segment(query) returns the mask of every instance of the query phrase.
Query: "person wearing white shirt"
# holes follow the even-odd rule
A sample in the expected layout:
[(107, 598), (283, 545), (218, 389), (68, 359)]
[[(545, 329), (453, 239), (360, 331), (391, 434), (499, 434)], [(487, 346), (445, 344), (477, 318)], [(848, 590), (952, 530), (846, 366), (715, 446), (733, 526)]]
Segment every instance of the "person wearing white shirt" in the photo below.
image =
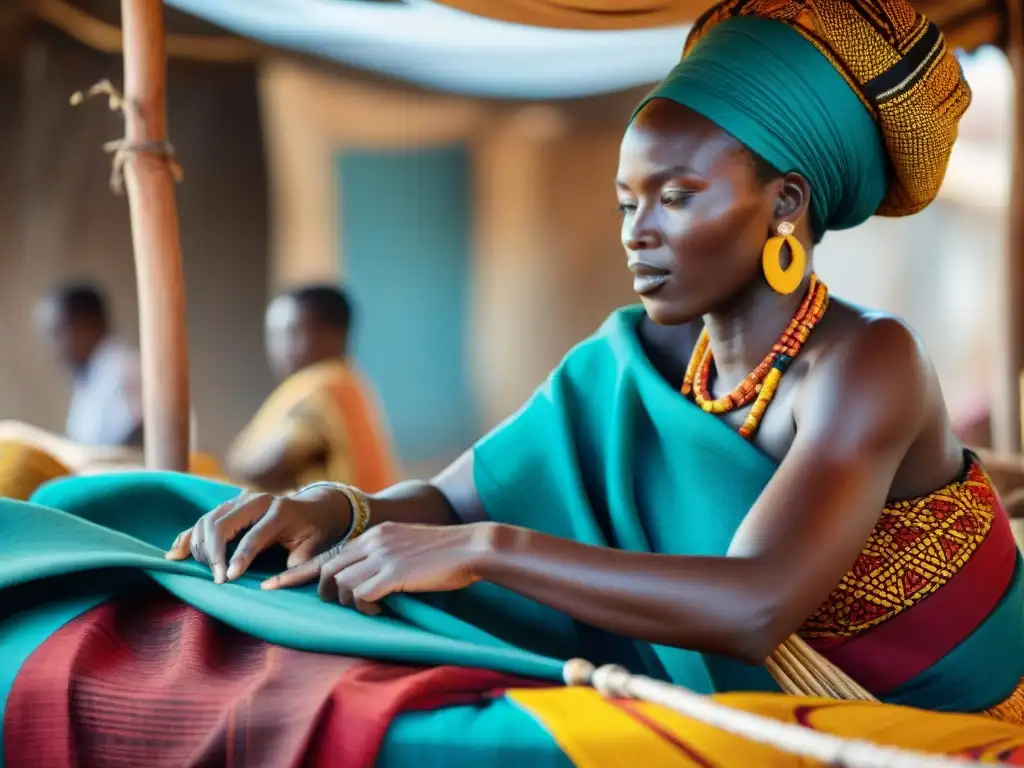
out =
[(60, 358), (74, 373), (74, 386), (66, 422), (66, 436), (74, 442), (89, 446), (141, 446), (143, 430), (140, 358), (137, 351), (116, 337), (111, 328), (105, 297), (96, 287), (85, 284), (69, 284), (59, 288), (39, 303), (36, 314), (38, 325), (53, 344)]

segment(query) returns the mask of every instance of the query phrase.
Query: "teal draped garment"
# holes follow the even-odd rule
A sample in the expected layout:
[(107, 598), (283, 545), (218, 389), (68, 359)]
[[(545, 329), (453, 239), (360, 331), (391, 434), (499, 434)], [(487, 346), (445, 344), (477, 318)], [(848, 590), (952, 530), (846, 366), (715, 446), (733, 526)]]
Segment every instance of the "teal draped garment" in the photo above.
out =
[[(636, 332), (644, 310), (635, 306), (615, 312), (596, 335), (575, 348), (523, 408), (477, 445), (474, 453), (475, 483), (489, 518), (594, 545), (683, 556), (726, 557), (735, 532), (775, 472), (777, 463), (717, 418), (703, 412), (663, 379), (646, 357)], [(1024, 676), (1024, 575), (1018, 555), (1015, 578), (991, 614), (942, 659), (883, 697), (887, 702), (945, 711), (977, 712), (1004, 700)], [(586, 643), (590, 658), (626, 662), (626, 666), (704, 693), (737, 690), (779, 690), (764, 669), (710, 654), (616, 638), (590, 630), (553, 611), (534, 605), (530, 626), (562, 637), (566, 654), (574, 644)], [(503, 601), (527, 604), (521, 597), (502, 595)]]
[(808, 40), (786, 24), (766, 18), (743, 16), (728, 19), (714, 26), (638, 107), (634, 116), (652, 99), (661, 98), (676, 102), (708, 118), (781, 173), (799, 172), (810, 184), (812, 228), (818, 240), (826, 230), (851, 228), (863, 222), (877, 211), (888, 186), (889, 165), (881, 133), (867, 108), (835, 68)]

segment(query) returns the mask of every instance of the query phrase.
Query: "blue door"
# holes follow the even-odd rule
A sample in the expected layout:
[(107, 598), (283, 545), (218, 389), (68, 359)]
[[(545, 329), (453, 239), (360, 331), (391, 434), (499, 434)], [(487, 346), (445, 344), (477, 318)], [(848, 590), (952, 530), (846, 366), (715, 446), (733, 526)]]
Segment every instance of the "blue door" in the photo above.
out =
[(469, 154), (464, 144), (450, 146), (393, 150), (355, 150), (342, 152), (335, 163), (341, 203), (340, 224), (347, 286), (355, 306), (354, 353), (359, 366), (378, 388), (395, 435), (400, 458), (406, 463), (447, 461), (468, 447), (479, 435), (479, 409), (469, 376), (468, 341), (471, 318), (470, 298), (472, 221)]

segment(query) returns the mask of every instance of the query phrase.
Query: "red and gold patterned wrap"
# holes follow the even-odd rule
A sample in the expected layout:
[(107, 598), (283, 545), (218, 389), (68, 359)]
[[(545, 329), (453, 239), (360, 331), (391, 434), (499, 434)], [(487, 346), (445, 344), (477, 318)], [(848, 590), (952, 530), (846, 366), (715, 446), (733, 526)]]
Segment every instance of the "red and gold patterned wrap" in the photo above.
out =
[[(819, 610), (805, 624), (800, 633), (817, 650), (875, 694), (883, 696), (922, 674), (957, 647), (990, 617), (1013, 584), (1019, 557), (1007, 516), (990, 479), (973, 455), (968, 454), (966, 470), (959, 479), (922, 498), (891, 503), (882, 513), (860, 556)], [(1001, 719), (1024, 723), (1024, 689), (1020, 688), (989, 713)]]
[(933, 594), (961, 571), (988, 535), (999, 507), (999, 501), (987, 475), (976, 461), (972, 461), (964, 477), (922, 498), (892, 503), (886, 508), (857, 561), (816, 614), (804, 625), (803, 633), (810, 637), (831, 635), (852, 636), (885, 622)]

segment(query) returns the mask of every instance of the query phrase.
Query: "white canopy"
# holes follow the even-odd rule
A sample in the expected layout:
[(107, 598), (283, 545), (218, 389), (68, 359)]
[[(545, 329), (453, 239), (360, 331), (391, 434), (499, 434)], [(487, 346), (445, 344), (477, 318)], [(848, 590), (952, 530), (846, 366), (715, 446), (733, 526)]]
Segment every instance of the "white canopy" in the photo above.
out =
[(682, 26), (620, 31), (579, 31), (522, 26), (470, 15), (424, 0), (407, 0), (401, 3), (381, 3), (347, 0), (168, 0), (168, 4), (237, 34), (281, 48), (323, 57), (357, 68), (372, 71), (430, 88), (452, 93), (499, 98), (560, 99), (614, 92), (659, 80), (678, 62), (688, 27)]

